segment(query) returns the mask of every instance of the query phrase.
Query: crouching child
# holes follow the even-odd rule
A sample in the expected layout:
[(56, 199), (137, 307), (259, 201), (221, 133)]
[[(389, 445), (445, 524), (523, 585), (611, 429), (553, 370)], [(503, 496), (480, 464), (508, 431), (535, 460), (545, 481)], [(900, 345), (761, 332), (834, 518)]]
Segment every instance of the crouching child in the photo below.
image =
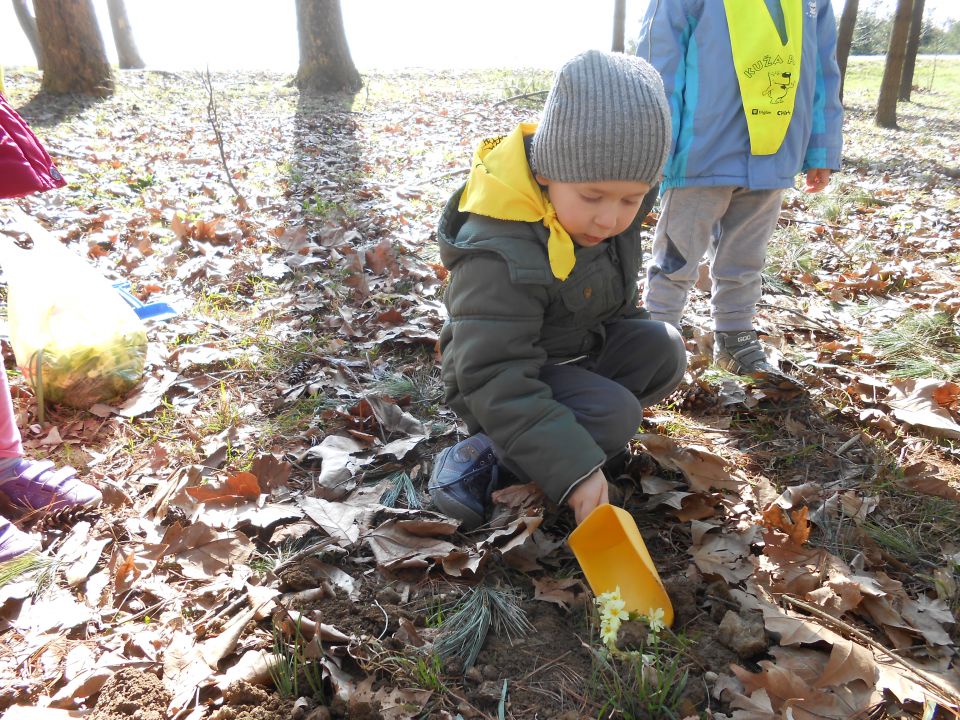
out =
[(660, 178), (670, 144), (670, 115), (660, 76), (646, 60), (591, 50), (568, 61), (556, 75), (539, 124), (522, 123), (507, 135), (482, 141), (476, 151), (468, 181), (447, 203), (438, 230), (441, 260), (450, 271), (445, 301), (449, 316), (440, 334), (445, 398), (472, 435), (437, 454), (428, 488), (437, 507), (469, 531), (486, 521), (492, 491), (507, 483), (534, 482), (552, 501), (570, 506), (578, 523), (609, 497), (604, 465), (622, 452), (641, 424), (643, 408), (666, 397), (678, 385), (686, 366), (686, 352), (678, 331), (667, 323), (651, 320), (638, 303), (637, 283), (642, 263), (640, 207), (645, 195)]

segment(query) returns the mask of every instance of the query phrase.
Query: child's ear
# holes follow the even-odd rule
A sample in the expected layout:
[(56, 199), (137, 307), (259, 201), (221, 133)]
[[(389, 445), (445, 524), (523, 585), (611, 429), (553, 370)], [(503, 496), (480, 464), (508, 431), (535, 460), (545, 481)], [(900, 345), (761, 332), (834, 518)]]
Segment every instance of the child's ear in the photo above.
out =
[(546, 187), (549, 186), (550, 182), (547, 178), (540, 174), (535, 174), (535, 179), (539, 185)]

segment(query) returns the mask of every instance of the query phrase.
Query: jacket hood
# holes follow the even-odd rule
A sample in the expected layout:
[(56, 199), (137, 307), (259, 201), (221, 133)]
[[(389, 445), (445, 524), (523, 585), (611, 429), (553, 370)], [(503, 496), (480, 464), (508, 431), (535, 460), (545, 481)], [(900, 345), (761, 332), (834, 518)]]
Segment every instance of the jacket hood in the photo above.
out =
[(478, 146), (473, 157), (472, 168), (459, 200), (458, 210), (498, 220), (540, 223), (548, 230), (547, 247), (551, 273), (562, 281), (568, 277), (575, 263), (574, 242), (558, 220), (555, 209), (545, 193), (532, 174), (526, 154), (525, 137), (533, 135), (537, 127), (534, 123), (521, 123), (508, 135), (485, 139)]
[(548, 230), (540, 223), (509, 221), (459, 211), (459, 205), (463, 190), (462, 186), (448, 201), (440, 219), (437, 233), (441, 261), (446, 268), (453, 269), (461, 259), (478, 252), (493, 252), (502, 258), (508, 267), (513, 283), (549, 285), (556, 281), (550, 269), (547, 254)]

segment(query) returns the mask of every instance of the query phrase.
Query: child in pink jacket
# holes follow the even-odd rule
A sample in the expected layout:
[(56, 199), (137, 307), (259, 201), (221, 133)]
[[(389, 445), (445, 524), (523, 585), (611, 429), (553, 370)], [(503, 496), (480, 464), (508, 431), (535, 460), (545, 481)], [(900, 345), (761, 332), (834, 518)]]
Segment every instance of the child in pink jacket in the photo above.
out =
[[(17, 425), (5, 370), (0, 373), (0, 491), (12, 506), (25, 510), (57, 509), (70, 506), (94, 507), (101, 502), (102, 495), (96, 488), (79, 480), (75, 469), (67, 466), (58, 469), (51, 461), (36, 461), (25, 458)], [(65, 182), (41, 143), (4, 97), (0, 94), (0, 198), (12, 198), (62, 187)], [(7, 518), (0, 516), (0, 564), (36, 549), (37, 539), (20, 530)]]

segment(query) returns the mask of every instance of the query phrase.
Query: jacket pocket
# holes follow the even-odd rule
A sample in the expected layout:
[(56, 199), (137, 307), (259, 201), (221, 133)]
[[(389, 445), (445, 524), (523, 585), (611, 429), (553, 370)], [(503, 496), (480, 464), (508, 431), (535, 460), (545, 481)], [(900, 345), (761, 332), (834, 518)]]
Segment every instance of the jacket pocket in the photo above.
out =
[(563, 307), (569, 315), (573, 316), (578, 324), (585, 321), (595, 314), (595, 309), (602, 305), (606, 291), (604, 279), (601, 273), (594, 272), (584, 277), (578, 278), (575, 285), (565, 286), (560, 290), (560, 299)]
[(614, 309), (619, 307), (622, 303), (622, 297), (614, 297), (612, 278), (603, 272), (596, 271), (583, 278), (579, 278), (576, 285), (562, 288), (560, 295), (561, 302), (568, 316), (572, 318), (574, 324), (584, 329), (588, 329), (607, 316)]

